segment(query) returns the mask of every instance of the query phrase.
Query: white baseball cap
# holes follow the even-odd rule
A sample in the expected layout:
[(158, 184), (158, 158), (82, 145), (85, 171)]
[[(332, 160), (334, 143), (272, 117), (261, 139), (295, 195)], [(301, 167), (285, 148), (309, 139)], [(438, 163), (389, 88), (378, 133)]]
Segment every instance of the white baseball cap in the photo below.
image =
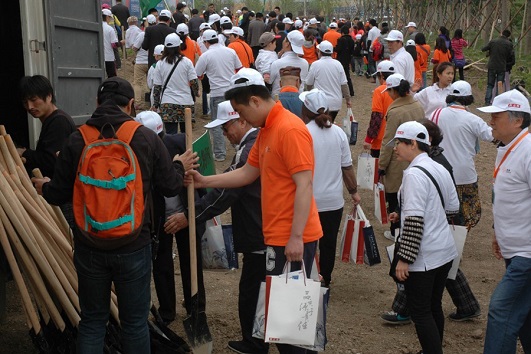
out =
[(242, 28), (235, 26), (234, 26), (230, 29), (224, 30), (223, 33), (227, 35), (232, 34), (234, 34), (240, 36), (244, 36), (244, 32)]
[(208, 29), (203, 32), (202, 37), (204, 41), (210, 41), (208, 40), (218, 39), (216, 30)]
[(102, 9), (102, 14), (106, 16), (113, 16), (112, 12), (110, 11), (112, 10), (106, 9)]
[(239, 14), (243, 12), (239, 9), (237, 10), (236, 11), (237, 14)]
[(320, 22), (314, 17), (315, 18), (311, 18), (309, 21), (310, 26), (311, 25), (315, 24), (319, 24)]
[(162, 9), (159, 15), (159, 17), (166, 17), (171, 18), (172, 16), (171, 12), (169, 10), (165, 9), (163, 11)]
[(297, 28), (302, 28), (303, 24), (302, 20), (298, 19), (294, 22), (294, 27)]
[(409, 22), (407, 26), (405, 26), (406, 28), (411, 27), (417, 28), (417, 26), (415, 22)]
[(162, 44), (158, 44), (160, 45), (155, 46), (154, 51), (154, 55), (162, 55), (164, 49), (164, 45)]
[(470, 96), (472, 95), (472, 91), (471, 86), (468, 82), (461, 80), (452, 83), (450, 89), (451, 91), (449, 95), (458, 96), (456, 97)]
[(333, 52), (333, 47), (332, 43), (326, 40), (323, 40), (319, 45), (318, 43), (317, 48), (322, 52), (328, 54), (332, 54)]
[[(229, 17), (228, 16), (224, 16), (220, 18), (220, 24), (224, 24), (231, 23), (231, 21)], [(210, 18), (209, 19), (210, 21)]]
[(362, 36), (361, 34), (356, 34), (355, 37), (355, 39), (360, 40)]
[(299, 95), (299, 99), (303, 102), (304, 106), (313, 113), (318, 114), (319, 109), (324, 108), (324, 112), (328, 110), (328, 100), (326, 94), (318, 89), (315, 88), (310, 91), (303, 92)]
[(294, 22), (288, 17), (286, 17), (281, 21), (285, 24), (294, 24)]
[(529, 101), (520, 91), (514, 89), (496, 96), (494, 99), (491, 106), (482, 107), (477, 109), (486, 113), (496, 113), (508, 111), (516, 111), (530, 113), (531, 115), (531, 111)]
[(331, 22), (329, 26), (331, 28), (338, 28), (338, 24), (335, 22)]
[(151, 24), (155, 24), (157, 21), (156, 17), (152, 14), (151, 14), (146, 17), (148, 23)]
[(242, 68), (234, 75), (230, 79), (230, 88), (243, 87), (253, 85), (258, 85), (265, 86), (264, 78), (257, 70), (249, 68)]
[(386, 80), (386, 89), (383, 91), (386, 91), (392, 88), (398, 87), (403, 79), (404, 80), (405, 80), (404, 76), (398, 73), (397, 73), (390, 75)]
[(402, 124), (398, 127), (396, 132), (394, 138), (389, 141), (386, 145), (387, 146), (395, 144), (395, 140), (400, 138), (405, 139), (415, 140), (419, 142), (423, 143), (427, 145), (431, 145), (429, 139), (429, 135), (425, 126), (417, 121), (409, 121)]
[(383, 38), (387, 41), (399, 41), (403, 42), (403, 35), (400, 31), (396, 30), (391, 30), (386, 38)]
[(210, 16), (209, 14), (208, 20), (208, 24), (212, 25), (214, 23), (220, 20), (220, 16), (217, 14), (211, 14)]
[(239, 114), (234, 110), (229, 100), (219, 103), (217, 110), (217, 116), (215, 120), (205, 125), (205, 128), (213, 128), (221, 125), (226, 123), (231, 120), (240, 118)]
[(292, 49), (296, 54), (303, 55), (304, 53), (302, 46), (303, 46), (304, 42), (304, 35), (299, 31), (292, 31), (288, 33), (287, 38), (291, 45)]
[(186, 23), (182, 23), (177, 26), (176, 31), (178, 33), (185, 34), (183, 35), (189, 34), (189, 30), (188, 25), (184, 24)]
[(159, 114), (153, 111), (143, 111), (137, 114), (134, 120), (142, 124), (157, 134), (163, 131), (163, 122)]
[(406, 43), (406, 46), (411, 46), (411, 45), (415, 46), (416, 44), (414, 40), (413, 39), (409, 39)]
[(377, 65), (377, 69), (375, 74), (374, 72), (373, 76), (377, 74), (376, 73), (380, 72), (388, 72), (395, 73), (395, 66), (393, 62), (389, 60), (383, 60)]
[(172, 48), (180, 46), (182, 42), (179, 36), (175, 33), (169, 33), (165, 38), (164, 46), (170, 48)]
[(210, 23), (209, 25), (207, 22), (203, 22), (205, 23), (201, 23), (199, 27), (199, 30), (211, 29)]

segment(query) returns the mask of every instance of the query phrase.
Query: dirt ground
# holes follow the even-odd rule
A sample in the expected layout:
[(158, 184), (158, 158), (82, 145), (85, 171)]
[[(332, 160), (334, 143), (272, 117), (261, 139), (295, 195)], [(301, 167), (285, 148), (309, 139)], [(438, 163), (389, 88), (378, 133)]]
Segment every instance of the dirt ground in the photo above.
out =
[[(420, 349), (413, 325), (391, 326), (385, 324), (379, 319), (382, 313), (390, 309), (396, 288), (388, 273), (389, 264), (384, 247), (392, 243), (383, 237), (384, 228), (373, 215), (373, 197), (371, 191), (361, 190), (362, 206), (374, 227), (382, 260), (381, 264), (372, 267), (342, 263), (338, 258), (334, 269), (327, 323), (328, 344), (326, 349), (328, 353), (348, 354), (416, 354)], [(444, 335), (444, 351), (449, 354), (458, 353), (471, 354), (482, 353), (488, 307), (490, 295), (504, 273), (504, 263), (492, 257), (490, 243), (492, 232), (491, 177), (496, 150), (492, 144), (482, 142), (480, 151), (476, 159), (482, 205), (482, 217), (480, 222), (468, 235), (461, 266), (481, 306), (482, 315), (473, 321), (456, 323), (447, 320)], [(241, 339), (237, 308), (239, 270), (227, 271), (205, 271), (205, 284), (207, 296), (207, 314), (214, 345), (214, 353), (232, 353), (227, 347), (228, 340)], [(35, 353), (28, 334), (25, 318), (14, 282), (8, 282), (8, 296), (7, 319), (0, 327), (0, 353)], [(351, 147), (354, 165), (361, 151), (370, 116), (372, 84), (364, 77), (352, 76), (355, 92), (353, 107), (355, 117), (359, 122), (358, 144)], [(477, 102), (483, 102), (485, 74), (478, 71), (465, 71), (465, 77), (472, 85)], [(185, 314), (183, 307), (178, 309), (178, 317), (171, 327), (176, 333), (183, 335), (182, 318)], [(127, 59), (118, 74), (132, 81), (132, 63)], [(443, 308), (446, 315), (456, 310), (449, 296), (446, 292), (443, 299)], [(209, 121), (198, 114), (193, 135), (199, 135), (205, 130), (201, 127)], [(229, 147), (227, 161), (217, 164), (218, 172), (224, 171), (235, 151)], [(488, 121), (489, 117), (474, 109), (479, 105), (473, 105), (471, 110)], [(345, 212), (352, 208), (352, 203), (346, 196)], [(337, 118), (340, 123), (346, 111), (345, 105)], [(176, 260), (176, 283), (180, 284), (178, 265)], [(231, 221), (227, 212), (222, 218), (226, 222)], [(279, 353), (273, 346), (269, 353)], [(517, 353), (524, 353), (520, 346)], [(483, 78), (483, 86), (477, 83)], [(153, 289), (153, 301), (157, 300)], [(196, 111), (201, 112), (199, 104)]]

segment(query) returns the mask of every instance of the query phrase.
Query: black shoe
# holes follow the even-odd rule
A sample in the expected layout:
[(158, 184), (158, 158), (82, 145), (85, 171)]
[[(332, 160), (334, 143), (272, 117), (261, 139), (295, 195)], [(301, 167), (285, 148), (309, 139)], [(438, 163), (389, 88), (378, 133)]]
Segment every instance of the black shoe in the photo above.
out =
[(237, 353), (244, 354), (264, 354), (268, 352), (266, 351), (262, 351), (255, 349), (253, 345), (247, 342), (243, 341), (229, 341), (228, 344), (228, 348)]
[(450, 320), (457, 322), (467, 321), (480, 316), (481, 312), (478, 308), (478, 310), (472, 313), (465, 314), (457, 312), (457, 311), (450, 314), (449, 317)]

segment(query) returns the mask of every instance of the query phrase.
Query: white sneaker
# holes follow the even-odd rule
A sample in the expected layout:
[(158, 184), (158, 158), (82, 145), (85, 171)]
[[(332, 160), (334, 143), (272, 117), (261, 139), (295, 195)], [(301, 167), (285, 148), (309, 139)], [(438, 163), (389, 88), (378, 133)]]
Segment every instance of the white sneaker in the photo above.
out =
[(390, 241), (395, 241), (395, 237), (392, 235), (391, 231), (384, 231), (384, 237), (387, 239), (392, 240)]

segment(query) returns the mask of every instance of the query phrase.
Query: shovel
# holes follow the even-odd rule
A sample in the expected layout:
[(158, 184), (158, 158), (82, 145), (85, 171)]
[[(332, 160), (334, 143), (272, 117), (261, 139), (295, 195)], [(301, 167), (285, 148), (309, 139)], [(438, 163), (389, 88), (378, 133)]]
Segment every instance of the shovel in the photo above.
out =
[[(196, 233), (195, 214), (195, 193), (193, 181), (187, 186), (188, 202), (188, 212), (189, 234), (191, 282), (191, 310), (189, 316), (184, 319), (183, 323), (186, 334), (195, 354), (208, 354), (212, 353), (212, 337), (209, 329), (205, 312), (199, 310), (198, 284), (197, 273)], [(192, 117), (190, 108), (185, 108), (186, 149), (192, 149)]]

